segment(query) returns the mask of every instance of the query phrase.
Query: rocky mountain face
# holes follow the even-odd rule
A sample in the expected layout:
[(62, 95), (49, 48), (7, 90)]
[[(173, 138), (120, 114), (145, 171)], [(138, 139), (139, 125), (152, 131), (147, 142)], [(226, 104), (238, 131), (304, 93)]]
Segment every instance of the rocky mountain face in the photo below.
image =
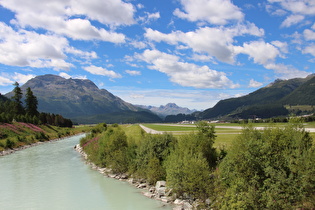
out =
[[(87, 118), (89, 123), (104, 122), (116, 122), (114, 113), (132, 113), (134, 120), (141, 120), (141, 116), (143, 112), (150, 112), (126, 102), (104, 89), (99, 89), (92, 81), (85, 79), (68, 79), (55, 75), (41, 75), (43, 76), (38, 76), (30, 80), (21, 87), (24, 94), (26, 90), (29, 86), (38, 100), (38, 111), (43, 112), (61, 114), (62, 116), (82, 122), (86, 122)], [(145, 113), (146, 118), (152, 118), (152, 122), (160, 119), (152, 113)], [(10, 97), (14, 94), (10, 92), (6, 96)], [(121, 117), (118, 121), (125, 121)], [(111, 115), (109, 120), (107, 115)]]
[(190, 114), (196, 111), (197, 110), (191, 110), (187, 108), (180, 107), (174, 103), (169, 103), (164, 106), (165, 105), (161, 105), (160, 107), (151, 106), (137, 105), (139, 107), (150, 110), (151, 111), (162, 117), (164, 117), (168, 115), (186, 114)]

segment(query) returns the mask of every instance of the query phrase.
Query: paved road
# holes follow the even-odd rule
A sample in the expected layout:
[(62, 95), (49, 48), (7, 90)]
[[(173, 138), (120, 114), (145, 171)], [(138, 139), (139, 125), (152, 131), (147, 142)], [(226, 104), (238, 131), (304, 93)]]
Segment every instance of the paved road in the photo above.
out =
[(139, 125), (146, 133), (155, 134), (162, 134), (165, 132), (161, 131), (157, 131), (153, 129), (151, 129), (142, 125), (143, 124), (139, 124)]
[[(161, 134), (166, 133), (163, 131), (159, 131), (143, 126), (145, 125), (140, 124), (140, 126), (146, 133), (157, 134)], [(244, 128), (241, 126), (215, 126), (215, 128), (219, 128), (236, 129), (241, 130)], [(188, 125), (172, 124), (162, 124), (160, 125), (175, 126), (180, 126), (191, 127), (195, 127), (195, 125)], [(315, 128), (305, 128), (306, 131), (311, 132), (315, 132)], [(267, 127), (255, 127), (255, 129), (260, 130), (262, 130), (266, 128)], [(231, 133), (225, 133), (228, 134), (233, 134)], [(182, 132), (184, 131), (179, 131)]]

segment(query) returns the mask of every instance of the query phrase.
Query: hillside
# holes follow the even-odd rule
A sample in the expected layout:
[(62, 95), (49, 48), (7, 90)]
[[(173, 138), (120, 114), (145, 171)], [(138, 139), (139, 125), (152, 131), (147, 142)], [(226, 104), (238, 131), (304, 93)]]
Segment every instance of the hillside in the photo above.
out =
[[(106, 114), (117, 113), (127, 111), (136, 115), (139, 122), (148, 121), (150, 122), (160, 120), (153, 113), (145, 114), (150, 115), (149, 119), (143, 120), (142, 118), (144, 110), (124, 101), (123, 100), (104, 89), (99, 89), (92, 81), (85, 79), (68, 79), (55, 75), (41, 75), (43, 76), (38, 76), (30, 80), (21, 87), (22, 91), (25, 92), (26, 88), (30, 87), (38, 100), (38, 109), (40, 112), (44, 112), (60, 114), (77, 122), (86, 123), (86, 119), (88, 118), (90, 123), (107, 122)], [(111, 117), (111, 122), (107, 123), (120, 122), (115, 117)], [(12, 97), (12, 91), (5, 96)], [(104, 115), (102, 119), (97, 118), (98, 115)]]
[(288, 80), (279, 80), (279, 79), (265, 87), (259, 89), (247, 95), (241, 97), (222, 100), (218, 102), (215, 106), (200, 113), (199, 117), (203, 119), (210, 119), (223, 117), (242, 118), (260, 117), (265, 118), (283, 115), (287, 115), (289, 112), (284, 107), (284, 105), (293, 105), (297, 104), (304, 105), (311, 105), (315, 99), (315, 78), (313, 74), (305, 78), (296, 78)]
[(8, 154), (16, 150), (22, 149), (31, 145), (37, 144), (45, 141), (54, 140), (71, 135), (73, 135), (84, 132), (87, 132), (93, 128), (87, 126), (83, 127), (71, 128), (63, 128), (55, 126), (45, 125), (36, 125), (29, 123), (17, 122), (12, 123), (0, 123), (0, 156), (3, 155)]
[(296, 90), (289, 94), (287, 96), (280, 100), (281, 103), (285, 105), (315, 105), (315, 77), (312, 77), (304, 83), (299, 86)]

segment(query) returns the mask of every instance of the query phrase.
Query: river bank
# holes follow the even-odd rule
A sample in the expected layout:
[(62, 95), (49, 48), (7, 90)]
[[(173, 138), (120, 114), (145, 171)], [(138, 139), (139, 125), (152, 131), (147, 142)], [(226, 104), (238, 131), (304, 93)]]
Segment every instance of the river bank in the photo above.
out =
[(89, 161), (88, 162), (88, 157), (87, 155), (79, 144), (78, 144), (76, 145), (75, 145), (74, 149), (81, 154), (84, 159), (86, 164), (90, 165), (93, 170), (97, 170), (100, 173), (107, 177), (116, 179), (122, 181), (128, 182), (130, 184), (135, 187), (143, 190), (142, 193), (145, 196), (149, 198), (157, 200), (162, 202), (166, 205), (174, 205), (173, 210), (190, 210), (195, 208), (187, 201), (178, 199), (177, 199), (172, 196), (171, 197), (172, 190), (167, 189), (166, 186), (166, 182), (164, 181), (158, 181), (155, 186), (151, 185), (148, 184), (145, 179), (136, 179), (132, 177), (128, 177), (128, 175), (126, 174), (116, 174), (112, 173), (111, 169), (107, 168), (102, 168), (97, 166), (93, 163)]
[(45, 143), (49, 143), (62, 140), (66, 138), (79, 135), (83, 134), (83, 132), (79, 133), (77, 133), (73, 135), (66, 136), (59, 138), (57, 138), (45, 141), (41, 141), (27, 145), (24, 145), (16, 148), (4, 150), (2, 151), (0, 151), (0, 156), (3, 156), (12, 154), (18, 151), (19, 151), (29, 148)]

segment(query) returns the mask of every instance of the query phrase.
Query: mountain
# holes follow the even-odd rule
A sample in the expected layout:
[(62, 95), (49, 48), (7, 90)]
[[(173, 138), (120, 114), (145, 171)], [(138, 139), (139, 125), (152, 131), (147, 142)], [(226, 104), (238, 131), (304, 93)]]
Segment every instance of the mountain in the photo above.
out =
[(281, 102), (282, 104), (297, 105), (315, 105), (315, 76), (313, 75), (311, 75), (306, 78), (309, 80), (307, 80), (302, 84), (294, 91), (282, 99), (281, 98)]
[(136, 105), (139, 107), (150, 110), (151, 112), (155, 113), (160, 116), (164, 118), (165, 116), (169, 115), (186, 114), (190, 114), (196, 111), (197, 110), (191, 110), (187, 108), (180, 107), (174, 103), (167, 103), (169, 104), (159, 106), (159, 107), (152, 106)]
[(296, 78), (288, 80), (282, 80), (278, 79), (274, 82), (247, 95), (241, 97), (222, 100), (217, 103), (214, 107), (207, 109), (199, 114), (200, 119), (209, 119), (226, 117), (239, 118), (249, 118), (254, 117), (267, 118), (276, 116), (287, 115), (288, 111), (283, 105), (311, 105), (315, 104), (315, 75), (313, 74), (305, 78)]
[[(138, 122), (154, 122), (162, 120), (159, 117), (147, 110), (142, 109), (124, 101), (123, 100), (104, 89), (99, 89), (92, 81), (85, 79), (68, 79), (55, 75), (49, 74), (35, 77), (24, 84), (21, 88), (24, 94), (29, 86), (38, 100), (38, 109), (40, 112), (55, 113), (71, 119), (74, 121), (82, 123), (92, 123), (105, 122), (110, 123), (129, 122), (127, 119), (131, 120), (126, 113), (133, 115), (132, 119)], [(118, 115), (123, 112), (126, 118), (124, 119), (120, 117), (116, 119), (115, 115)], [(11, 97), (13, 93), (12, 91), (5, 96)]]

